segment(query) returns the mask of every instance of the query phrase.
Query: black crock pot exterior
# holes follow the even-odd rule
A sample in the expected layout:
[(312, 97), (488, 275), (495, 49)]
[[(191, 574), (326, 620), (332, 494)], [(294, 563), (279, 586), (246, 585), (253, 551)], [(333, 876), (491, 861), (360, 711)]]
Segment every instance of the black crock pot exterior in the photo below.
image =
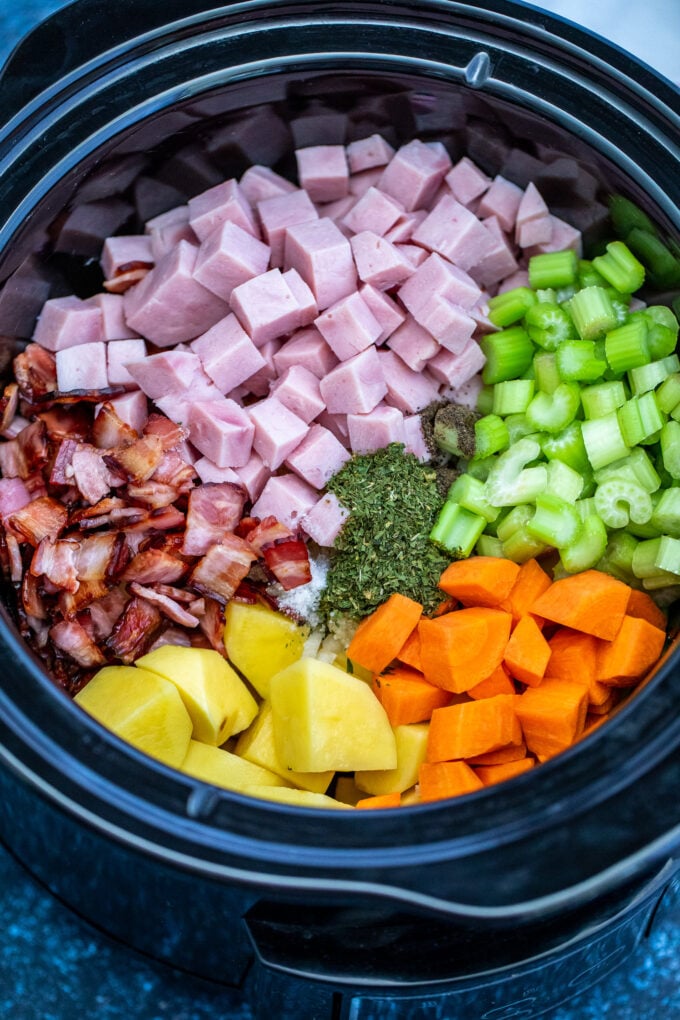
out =
[[(256, 801), (196, 782), (148, 759), (100, 728), (55, 687), (17, 634), (7, 590), (0, 625), (0, 834), (8, 847), (61, 899), (104, 930), (145, 952), (204, 977), (249, 988), (255, 1014), (285, 1018), (532, 1017), (558, 1005), (621, 963), (647, 929), (676, 866), (680, 841), (680, 669), (675, 643), (646, 685), (606, 725), (531, 774), (456, 801), (371, 813), (310, 811)], [(680, 108), (675, 87), (607, 43), (535, 9), (517, 3), (389, 2), (165, 2), (80, 0), (42, 24), (14, 53), (0, 81), (0, 323), (5, 361), (30, 331), (40, 304), (51, 293), (91, 293), (99, 287), (96, 231), (64, 231), (68, 211), (94, 206), (108, 229), (133, 230), (153, 210), (154, 180), (180, 201), (258, 161), (292, 173), (294, 145), (344, 141), (379, 130), (396, 143), (414, 136), (443, 139), (454, 158), (467, 152), (489, 173), (501, 172), (522, 185), (541, 171), (547, 199), (595, 245), (607, 232), (605, 196), (616, 190), (642, 206), (672, 243), (680, 238)], [(579, 178), (551, 180), (543, 164), (561, 154), (578, 162)]]

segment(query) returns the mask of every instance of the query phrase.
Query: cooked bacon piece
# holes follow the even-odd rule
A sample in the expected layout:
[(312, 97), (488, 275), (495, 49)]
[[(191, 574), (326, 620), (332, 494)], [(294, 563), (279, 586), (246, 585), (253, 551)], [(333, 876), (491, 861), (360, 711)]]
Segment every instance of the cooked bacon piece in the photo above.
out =
[(89, 581), (81, 581), (77, 591), (73, 593), (65, 591), (59, 593), (57, 601), (59, 612), (63, 617), (69, 619), (86, 609), (96, 600), (103, 598), (109, 592), (109, 585), (104, 579)]
[(69, 438), (64, 438), (60, 444), (53, 462), (49, 478), (50, 485), (68, 485), (72, 483), (73, 477), (73, 470), (72, 463), (73, 455), (81, 444), (78, 440)]
[(206, 600), (202, 598), (196, 598), (195, 594), (185, 589), (181, 589), (168, 584), (158, 583), (153, 585), (156, 591), (190, 607), (190, 611), (195, 615), (200, 615), (203, 611), (202, 607), (199, 612), (195, 607), (197, 603), (202, 603)]
[(18, 478), (5, 478), (0, 485), (0, 520), (4, 522), (13, 513), (31, 501), (31, 494), (28, 489), (23, 480)]
[(192, 647), (193, 643), (192, 639), (183, 629), (168, 627), (169, 628), (162, 632), (149, 649), (150, 652), (167, 645), (174, 646)]
[(124, 535), (119, 532), (104, 532), (94, 535), (89, 535), (78, 539), (78, 550), (75, 562), (78, 577), (80, 581), (106, 581), (110, 582), (117, 579), (124, 569), (130, 559), (130, 555)]
[(119, 447), (105, 455), (106, 463), (115, 470), (121, 471), (129, 481), (140, 483), (150, 478), (159, 465), (164, 451), (160, 438), (152, 435), (139, 438), (126, 447)]
[(170, 485), (175, 488), (178, 493), (190, 491), (195, 482), (197, 475), (193, 465), (184, 460), (177, 450), (165, 451), (152, 477), (152, 481)]
[(59, 589), (73, 593), (77, 591), (79, 586), (78, 563), (79, 543), (71, 539), (65, 539), (53, 541), (49, 538), (45, 538), (40, 542), (33, 555), (29, 569), (30, 573), (36, 577), (43, 576)]
[(279, 541), (293, 539), (293, 533), (274, 516), (268, 516), (263, 519), (253, 528), (249, 532), (246, 537), (259, 557), (262, 555), (264, 548)]
[(119, 294), (123, 293), (132, 286), (144, 278), (153, 266), (152, 263), (137, 262), (125, 264), (132, 267), (127, 269), (123, 266), (117, 271), (111, 279), (103, 281), (103, 286), (106, 291), (110, 293)]
[(247, 538), (260, 522), (260, 518), (256, 517), (246, 516), (247, 517), (242, 517), (234, 529), (234, 533), (243, 538)]
[(105, 664), (106, 660), (96, 644), (83, 626), (75, 620), (61, 621), (50, 628), (49, 635), (52, 641), (57, 648), (74, 660), (83, 668), (90, 668)]
[(192, 490), (189, 497), (183, 552), (188, 555), (203, 555), (214, 545), (222, 542), (226, 536), (232, 534), (241, 517), (246, 499), (246, 492), (240, 486), (230, 482), (205, 483)]
[(41, 421), (35, 421), (24, 428), (14, 440), (9, 440), (0, 444), (0, 471), (4, 477), (19, 477), (26, 479), (35, 473), (40, 472), (48, 461), (49, 453), (47, 443), (45, 424)]
[(106, 401), (100, 409), (95, 418), (91, 430), (91, 438), (94, 445), (99, 449), (108, 450), (121, 446), (128, 446), (138, 438), (138, 433), (118, 416), (112, 403)]
[(8, 571), (10, 579), (13, 584), (17, 585), (21, 583), (24, 570), (20, 546), (15, 536), (8, 532), (5, 536), (5, 544), (8, 560)]
[(142, 517), (137, 521), (125, 526), (126, 534), (137, 532), (170, 531), (185, 527), (185, 515), (176, 507), (171, 505), (150, 512), (144, 511)]
[(78, 404), (65, 407), (57, 404), (51, 409), (42, 411), (36, 416), (44, 423), (48, 437), (55, 442), (59, 442), (65, 439), (77, 440), (83, 442), (87, 440), (92, 424), (92, 410), (90, 405), (84, 404)]
[(145, 483), (138, 485), (131, 484), (127, 486), (126, 493), (129, 499), (137, 503), (141, 503), (150, 508), (157, 509), (168, 506), (175, 502), (178, 497), (178, 492), (173, 486), (157, 482), (152, 479)]
[(148, 650), (163, 626), (163, 618), (158, 608), (146, 600), (138, 597), (132, 597), (128, 602), (122, 614), (116, 622), (104, 645), (111, 654), (125, 663), (133, 662)]
[(188, 584), (196, 590), (211, 597), (224, 604), (228, 602), (249, 570), (252, 563), (257, 557), (248, 542), (233, 534), (224, 534), (221, 544), (212, 546), (196, 565), (190, 576)]
[(93, 530), (105, 526), (118, 527), (122, 528), (146, 520), (147, 512), (142, 508), (126, 506), (125, 502), (119, 497), (107, 497), (100, 501), (92, 507), (82, 508), (71, 512), (69, 519), (69, 526), (77, 526), (82, 530)]
[(207, 597), (203, 599), (204, 605), (204, 611), (199, 618), (199, 627), (211, 647), (226, 658), (226, 652), (224, 642), (224, 629), (225, 625), (224, 614), (224, 607), (218, 601)]
[(187, 573), (189, 568), (186, 563), (162, 549), (148, 548), (137, 553), (130, 561), (122, 576), (122, 580), (127, 581), (135, 580), (144, 585), (159, 584), (171, 584), (183, 578)]
[(154, 436), (161, 439), (164, 451), (168, 451), (176, 448), (188, 438), (189, 432), (185, 427), (156, 412), (152, 412), (149, 416), (143, 430), (144, 436)]
[(45, 496), (34, 500), (12, 514), (8, 519), (7, 523), (19, 541), (27, 541), (36, 548), (44, 538), (56, 539), (66, 526), (68, 518), (68, 509), (52, 497)]
[(13, 421), (17, 412), (19, 397), (19, 386), (15, 383), (9, 383), (5, 388), (0, 399), (0, 433), (6, 433)]
[(136, 582), (132, 582), (129, 586), (131, 593), (158, 607), (162, 613), (174, 622), (183, 626), (193, 628), (198, 626), (199, 620), (176, 601), (153, 588), (144, 586)]
[(74, 481), (84, 500), (91, 505), (95, 505), (107, 496), (111, 489), (115, 485), (116, 479), (109, 469), (104, 455), (95, 447), (88, 444), (79, 444), (77, 449), (73, 452), (71, 460), (71, 469)]
[(37, 620), (44, 620), (48, 618), (48, 613), (41, 595), (39, 579), (29, 571), (25, 571), (21, 584), (21, 601), (26, 614)]
[(36, 343), (31, 343), (13, 361), (14, 375), (23, 394), (32, 401), (39, 397), (56, 390), (56, 360), (55, 355)]
[(267, 568), (272, 572), (276, 579), (286, 591), (305, 584), (311, 581), (311, 568), (306, 544), (301, 540), (291, 540), (282, 542), (264, 549), (263, 556)]
[(96, 641), (108, 638), (116, 622), (120, 617), (129, 599), (129, 595), (123, 587), (116, 587), (109, 591), (103, 596), (91, 601), (88, 607), (92, 631)]

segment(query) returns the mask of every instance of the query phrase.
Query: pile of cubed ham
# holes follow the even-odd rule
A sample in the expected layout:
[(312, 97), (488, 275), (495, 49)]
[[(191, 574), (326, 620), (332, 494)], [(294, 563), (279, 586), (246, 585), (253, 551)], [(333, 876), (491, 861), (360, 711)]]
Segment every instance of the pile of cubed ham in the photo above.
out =
[[(250, 518), (275, 519), (302, 539), (332, 547), (346, 512), (323, 488), (353, 452), (366, 453), (397, 441), (422, 459), (427, 458), (418, 412), (439, 397), (475, 403), (483, 360), (478, 338), (493, 328), (484, 314), (489, 295), (525, 282), (527, 258), (534, 253), (580, 247), (580, 232), (550, 213), (535, 185), (522, 189), (500, 176), (490, 179), (466, 156), (453, 165), (442, 143), (412, 140), (395, 151), (381, 136), (375, 135), (348, 144), (312, 146), (297, 150), (298, 184), (259, 164), (147, 222), (142, 234), (109, 237), (100, 256), (105, 289), (91, 298), (59, 297), (45, 302), (20, 372), (33, 379), (56, 374), (56, 399), (82, 397), (138, 438), (159, 431), (161, 416), (182, 429), (172, 453), (192, 469), (194, 483), (240, 488)], [(57, 482), (76, 487), (81, 509), (120, 494), (122, 461), (76, 436), (71, 447), (61, 450)], [(27, 479), (16, 466), (16, 444), (32, 422), (4, 409), (0, 466), (4, 479)], [(28, 495), (0, 488), (0, 517), (5, 525)], [(219, 529), (212, 527), (211, 542), (220, 544)]]

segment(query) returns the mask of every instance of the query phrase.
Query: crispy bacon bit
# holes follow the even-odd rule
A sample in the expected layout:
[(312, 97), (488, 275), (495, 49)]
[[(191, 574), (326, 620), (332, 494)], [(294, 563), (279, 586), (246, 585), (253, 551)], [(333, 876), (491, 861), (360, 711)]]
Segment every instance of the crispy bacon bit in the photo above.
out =
[(149, 649), (150, 652), (164, 646), (175, 646), (192, 647), (193, 643), (191, 637), (184, 631), (179, 628), (174, 628), (168, 627), (156, 640)]
[(31, 401), (55, 390), (57, 385), (56, 374), (56, 356), (36, 343), (31, 343), (13, 361), (14, 374), (23, 395)]
[(161, 439), (163, 448), (165, 452), (175, 449), (189, 437), (189, 431), (185, 427), (156, 412), (152, 412), (149, 416), (143, 430), (145, 436), (155, 436)]
[(101, 450), (109, 450), (119, 446), (128, 446), (138, 438), (138, 433), (118, 416), (111, 402), (105, 402), (97, 414), (92, 425), (91, 436), (93, 444)]
[(197, 476), (193, 465), (186, 462), (176, 450), (165, 451), (152, 477), (152, 481), (172, 486), (178, 493), (191, 491)]
[(30, 424), (19, 433), (15, 439), (0, 444), (0, 471), (4, 477), (20, 477), (25, 479), (42, 470), (48, 460), (49, 453), (47, 443), (45, 426), (42, 421), (35, 421)]
[(216, 600), (209, 598), (204, 598), (204, 611), (199, 620), (200, 629), (207, 639), (211, 647), (225, 657), (224, 630), (225, 623), (223, 606)]
[(163, 626), (163, 618), (158, 608), (146, 600), (135, 596), (130, 599), (121, 615), (118, 619), (105, 643), (106, 647), (111, 654), (125, 663), (133, 662), (148, 650)]
[(175, 502), (179, 494), (173, 486), (151, 480), (139, 485), (128, 485), (126, 491), (129, 498), (136, 503), (141, 503), (151, 508), (156, 509), (166, 507)]
[(90, 603), (88, 609), (92, 631), (96, 640), (108, 638), (116, 622), (120, 617), (129, 599), (129, 595), (122, 586), (110, 590), (106, 594)]
[(198, 618), (190, 613), (177, 602), (171, 598), (153, 588), (147, 587), (133, 581), (129, 586), (131, 593), (159, 607), (162, 613), (174, 622), (180, 625), (193, 628), (198, 626)]
[(19, 386), (15, 383), (9, 383), (5, 388), (0, 399), (0, 433), (5, 434), (10, 426), (17, 412), (19, 397)]
[[(25, 571), (22, 582), (21, 589), (21, 601), (26, 614), (37, 620), (44, 620), (48, 618), (48, 614), (40, 592), (39, 583), (39, 579), (29, 571)], [(13, 538), (12, 541), (16, 543)]]
[(224, 604), (228, 602), (249, 570), (252, 563), (256, 558), (251, 546), (244, 540), (233, 534), (227, 534), (223, 536), (222, 544), (212, 546), (196, 565), (189, 579), (189, 584), (200, 593), (205, 594)]
[(311, 581), (311, 568), (306, 544), (301, 540), (282, 541), (263, 550), (263, 556), (266, 566), (274, 575), (283, 588), (287, 591)]
[(285, 540), (293, 539), (293, 533), (274, 516), (268, 516), (263, 519), (253, 528), (249, 532), (246, 537), (259, 557), (262, 555), (265, 548), (269, 545)]
[(37, 417), (44, 423), (48, 437), (55, 442), (59, 442), (65, 439), (77, 440), (83, 442), (87, 440), (92, 424), (92, 413), (91, 406), (86, 404), (77, 404), (69, 406), (56, 405), (52, 408), (40, 412)]
[(40, 542), (33, 555), (29, 570), (35, 577), (43, 576), (59, 589), (73, 593), (77, 591), (79, 586), (78, 563), (79, 543), (71, 539), (53, 541), (49, 538), (45, 538)]
[[(149, 512), (145, 511), (138, 521), (124, 525), (128, 534), (137, 531), (169, 531), (183, 528), (185, 521), (184, 514), (176, 507), (172, 505)], [(114, 511), (114, 520), (116, 512)]]
[(90, 668), (102, 665), (107, 661), (85, 628), (75, 620), (61, 621), (50, 628), (49, 635), (52, 641), (57, 648), (74, 660), (83, 668)]
[(105, 532), (100, 534), (86, 536), (78, 538), (78, 551), (76, 561), (76, 567), (79, 580), (84, 581), (113, 581), (123, 571), (130, 557), (124, 534), (116, 532)]
[(172, 584), (186, 576), (189, 568), (185, 562), (161, 549), (150, 548), (138, 552), (130, 561), (122, 576), (122, 580), (127, 581), (135, 580), (144, 585), (157, 584)]
[(0, 481), (0, 518), (3, 522), (13, 513), (24, 506), (31, 501), (31, 495), (23, 480), (16, 478), (5, 478)]
[(84, 500), (93, 506), (108, 495), (116, 480), (109, 469), (103, 454), (94, 447), (87, 444), (79, 444), (77, 449), (73, 452), (71, 460), (71, 468), (74, 481)]
[(134, 261), (122, 265), (115, 273), (113, 277), (103, 282), (103, 286), (106, 291), (117, 294), (123, 293), (132, 286), (144, 278), (153, 266), (153, 263), (149, 263), (140, 261)]
[(21, 583), (24, 569), (20, 546), (15, 536), (7, 532), (5, 539), (10, 579), (16, 585)]
[(66, 526), (68, 517), (68, 510), (58, 501), (51, 497), (45, 496), (31, 501), (25, 506), (11, 514), (7, 523), (19, 541), (26, 541), (36, 548), (44, 538), (55, 540)]
[(226, 536), (232, 534), (241, 517), (246, 499), (246, 493), (240, 486), (229, 482), (221, 483), (206, 483), (192, 490), (189, 497), (183, 552), (188, 555), (203, 555), (214, 545), (222, 542)]
[(59, 612), (64, 618), (72, 618), (90, 606), (93, 602), (102, 598), (108, 593), (109, 586), (105, 580), (95, 580), (91, 581), (81, 581), (77, 591), (73, 593), (63, 591), (59, 593), (57, 601)]
[(150, 478), (160, 463), (163, 453), (162, 441), (157, 436), (143, 436), (127, 446), (117, 448), (105, 456), (106, 463), (115, 470), (121, 471), (129, 481), (140, 483)]

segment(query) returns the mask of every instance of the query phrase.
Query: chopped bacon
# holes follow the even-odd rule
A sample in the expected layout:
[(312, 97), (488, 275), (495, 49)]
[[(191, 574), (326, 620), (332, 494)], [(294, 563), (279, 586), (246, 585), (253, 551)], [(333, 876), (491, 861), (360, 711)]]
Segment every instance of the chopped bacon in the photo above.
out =
[(238, 523), (234, 529), (235, 534), (243, 538), (247, 538), (260, 522), (260, 517), (244, 516)]
[[(185, 523), (184, 514), (174, 505), (148, 512), (144, 511), (139, 520), (125, 525), (126, 533), (131, 533), (137, 531), (169, 531), (183, 528)], [(113, 515), (115, 520), (115, 510)]]
[(58, 596), (57, 602), (60, 614), (66, 618), (71, 618), (90, 606), (93, 602), (104, 597), (109, 592), (109, 585), (104, 579), (88, 581), (81, 581), (76, 592), (61, 591)]
[(31, 495), (23, 480), (16, 478), (4, 478), (0, 484), (0, 520), (4, 521), (13, 513), (24, 506), (31, 501)]
[(61, 442), (53, 462), (49, 480), (51, 485), (67, 485), (72, 482), (73, 474), (72, 461), (73, 455), (80, 446), (80, 442), (76, 439), (64, 438)]
[(112, 293), (119, 294), (123, 293), (132, 286), (144, 278), (153, 266), (153, 263), (149, 263), (137, 261), (124, 264), (115, 273), (113, 277), (107, 280), (103, 281), (103, 286), (106, 291)]
[(173, 646), (192, 647), (193, 643), (190, 636), (182, 629), (169, 627), (162, 632), (149, 649), (149, 653), (164, 646)]
[(129, 599), (128, 593), (121, 586), (110, 590), (105, 595), (90, 602), (88, 609), (93, 633), (98, 641), (109, 637), (116, 622), (120, 617)]
[(49, 538), (44, 538), (39, 544), (35, 551), (28, 571), (36, 577), (43, 576), (59, 589), (73, 593), (77, 591), (79, 586), (78, 563), (79, 543), (71, 539), (65, 539), (54, 541)]
[(42, 476), (39, 472), (36, 472), (23, 479), (26, 488), (29, 493), (32, 500), (42, 497), (47, 496), (47, 488), (44, 480)]
[(56, 539), (65, 527), (68, 519), (68, 510), (58, 501), (51, 497), (45, 496), (32, 501), (9, 516), (7, 523), (19, 541), (26, 541), (36, 548), (44, 538)]
[(174, 486), (157, 482), (152, 479), (143, 484), (135, 485), (131, 484), (127, 486), (126, 492), (129, 499), (137, 503), (141, 503), (151, 508), (156, 509), (168, 506), (176, 501), (179, 495)]
[(74, 660), (83, 668), (89, 668), (105, 664), (106, 660), (100, 650), (84, 627), (74, 619), (70, 621), (61, 621), (50, 628), (49, 635), (52, 641), (57, 648)]
[(92, 424), (92, 413), (91, 406), (86, 404), (77, 404), (70, 406), (55, 405), (52, 409), (41, 411), (36, 417), (44, 423), (48, 437), (56, 442), (66, 439), (77, 440), (83, 442), (87, 440)]
[(152, 481), (169, 485), (175, 488), (178, 493), (189, 491), (193, 486), (197, 477), (194, 467), (183, 459), (179, 452), (175, 450), (165, 451), (152, 477)]
[(188, 571), (188, 567), (186, 563), (162, 549), (149, 548), (137, 553), (130, 561), (122, 577), (123, 581), (135, 580), (142, 584), (171, 584), (185, 577)]
[(55, 390), (57, 385), (56, 374), (56, 360), (55, 355), (36, 343), (30, 343), (24, 351), (16, 356), (13, 363), (14, 375), (22, 392), (30, 401)]
[(9, 575), (12, 582), (17, 585), (21, 583), (24, 569), (20, 546), (15, 536), (8, 532), (5, 536), (5, 542), (8, 558), (8, 563)]
[(0, 471), (4, 477), (19, 477), (26, 479), (34, 473), (42, 470), (48, 460), (48, 450), (45, 425), (42, 421), (35, 421), (24, 428), (15, 439), (9, 440), (0, 445)]
[(104, 450), (109, 450), (119, 446), (128, 446), (138, 438), (138, 433), (118, 416), (112, 403), (105, 402), (97, 414), (92, 425), (91, 436), (93, 444), (98, 448)]
[(193, 628), (198, 626), (199, 620), (176, 601), (153, 588), (147, 587), (135, 582), (131, 582), (129, 588), (132, 594), (144, 599), (148, 602), (159, 607), (161, 612), (175, 623), (188, 627)]
[(144, 482), (151, 477), (158, 466), (164, 453), (161, 439), (155, 435), (141, 437), (125, 447), (118, 447), (105, 456), (107, 464), (115, 470), (120, 471), (131, 481), (138, 483)]
[(147, 651), (156, 638), (163, 625), (163, 618), (158, 608), (145, 599), (134, 596), (128, 602), (123, 612), (116, 622), (104, 645), (111, 654), (125, 663), (131, 663)]
[(76, 559), (76, 567), (79, 580), (84, 581), (111, 581), (116, 579), (123, 571), (129, 560), (129, 551), (123, 534), (111, 531), (83, 537), (78, 540), (78, 551)]
[(19, 386), (15, 383), (9, 383), (5, 388), (0, 399), (0, 433), (5, 434), (10, 427), (14, 419), (17, 412), (19, 399)]
[(223, 607), (217, 600), (205, 597), (204, 602), (204, 611), (199, 620), (200, 629), (207, 639), (211, 647), (222, 655), (226, 657), (224, 641), (224, 630), (225, 624)]
[(222, 542), (226, 536), (231, 535), (241, 517), (246, 499), (246, 493), (240, 486), (230, 482), (206, 483), (192, 490), (189, 497), (183, 552), (188, 555), (203, 555), (213, 546)]
[(259, 557), (263, 554), (263, 550), (269, 545), (285, 540), (293, 539), (293, 533), (274, 516), (267, 516), (258, 523), (247, 535), (247, 539)]
[(116, 480), (109, 469), (104, 456), (97, 448), (88, 444), (79, 444), (77, 449), (72, 453), (71, 464), (72, 476), (83, 499), (93, 506), (108, 495)]
[(267, 547), (263, 552), (264, 561), (267, 567), (286, 591), (310, 582), (311, 578), (311, 568), (306, 544), (301, 540), (289, 540)]
[(189, 584), (196, 590), (224, 604), (228, 602), (249, 570), (252, 563), (256, 558), (251, 546), (244, 540), (233, 534), (226, 534), (223, 538), (222, 544), (212, 546), (196, 565), (189, 578)]
[(48, 613), (41, 595), (39, 585), (39, 579), (29, 571), (25, 571), (22, 582), (21, 589), (21, 599), (23, 607), (27, 615), (39, 620), (44, 620), (48, 618)]
[(143, 430), (145, 436), (154, 436), (161, 439), (163, 450), (167, 451), (175, 449), (188, 438), (189, 432), (185, 427), (172, 421), (164, 415), (153, 412), (149, 416)]

